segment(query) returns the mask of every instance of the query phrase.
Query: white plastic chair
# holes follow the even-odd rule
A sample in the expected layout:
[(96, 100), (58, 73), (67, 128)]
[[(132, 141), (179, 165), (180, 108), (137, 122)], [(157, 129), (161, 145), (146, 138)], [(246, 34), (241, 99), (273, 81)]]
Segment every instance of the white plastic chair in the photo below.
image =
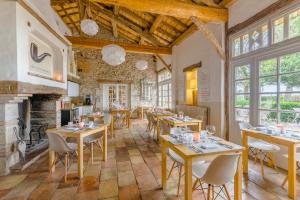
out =
[[(219, 196), (221, 196), (221, 191), (226, 195), (228, 199), (230, 199), (230, 195), (226, 186), (227, 183), (233, 180), (235, 174), (237, 170), (238, 163), (240, 158), (240, 154), (233, 154), (231, 155), (221, 155), (216, 158), (210, 163), (193, 163), (193, 175), (196, 179), (193, 189), (194, 191), (200, 187), (205, 197), (204, 189), (202, 183), (208, 184), (208, 188), (207, 199), (209, 200), (210, 198), (215, 199)], [(220, 190), (215, 198), (215, 187), (219, 187)]]
[[(77, 146), (77, 144), (73, 143), (67, 143), (63, 137), (58, 134), (52, 133), (47, 133), (48, 138), (49, 142), (49, 148), (53, 151), (55, 152), (55, 157), (53, 162), (51, 165), (49, 173), (49, 177), (51, 175), (53, 166), (55, 165), (57, 160), (60, 160), (63, 164), (65, 167), (65, 183), (67, 180), (67, 173), (69, 162), (69, 156), (76, 154)], [(64, 162), (62, 161), (63, 159), (60, 158), (64, 155)]]
[[(84, 143), (86, 146), (90, 146), (91, 158), (91, 162), (93, 165), (94, 161), (94, 153), (93, 155), (94, 143), (97, 146), (103, 151), (103, 149), (101, 141), (104, 135), (102, 131), (101, 133), (94, 134), (86, 137), (84, 139)], [(109, 113), (105, 113), (103, 119), (103, 124), (107, 126), (109, 126), (111, 124), (112, 118), (111, 114)]]
[[(264, 176), (264, 161), (268, 161), (270, 166), (277, 170), (277, 167), (274, 161), (273, 157), (273, 153), (276, 152), (280, 151), (280, 147), (276, 145), (260, 140), (255, 139), (250, 137), (248, 137), (248, 145), (253, 157), (254, 157), (255, 164), (258, 158), (260, 160), (261, 168), (261, 174), (263, 178)], [(249, 123), (245, 122), (240, 122), (239, 125), (241, 133), (243, 129), (251, 129), (253, 128)]]

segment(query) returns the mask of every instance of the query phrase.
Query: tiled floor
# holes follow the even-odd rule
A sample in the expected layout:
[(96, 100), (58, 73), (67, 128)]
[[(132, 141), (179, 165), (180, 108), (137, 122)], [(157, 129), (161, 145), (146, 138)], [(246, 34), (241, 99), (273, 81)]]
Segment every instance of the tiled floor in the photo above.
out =
[[(0, 199), (21, 200), (25, 199), (40, 200), (77, 200), (84, 199), (88, 200), (99, 199), (124, 199), (129, 200), (142, 199), (149, 200), (172, 199), (177, 199), (176, 192), (177, 173), (175, 172), (168, 182), (168, 187), (165, 192), (160, 189), (161, 176), (160, 165), (160, 148), (149, 136), (145, 131), (146, 125), (146, 121), (134, 121), (133, 126), (130, 130), (126, 129), (116, 130), (114, 139), (109, 138), (108, 158), (107, 162), (101, 162), (101, 155), (98, 148), (95, 149), (95, 160), (93, 166), (91, 163), (88, 148), (84, 156), (85, 164), (84, 177), (80, 182), (76, 176), (76, 163), (72, 164), (69, 173), (68, 183), (64, 183), (63, 176), (64, 171), (62, 166), (58, 166), (56, 172), (50, 177), (48, 177), (48, 156), (43, 157), (30, 167), (20, 174), (14, 174), (7, 176), (0, 177)], [(255, 165), (250, 161), (249, 180), (244, 182), (243, 187), (243, 199), (248, 200), (277, 200), (287, 199), (287, 189), (279, 186), (286, 175), (276, 172), (266, 167), (266, 180), (261, 179), (258, 163)], [(194, 192), (194, 199), (204, 199), (201, 192), (198, 191)], [(183, 186), (182, 184), (179, 199), (183, 199)], [(231, 182), (227, 185), (232, 194), (233, 186)], [(298, 191), (300, 194), (300, 186)]]

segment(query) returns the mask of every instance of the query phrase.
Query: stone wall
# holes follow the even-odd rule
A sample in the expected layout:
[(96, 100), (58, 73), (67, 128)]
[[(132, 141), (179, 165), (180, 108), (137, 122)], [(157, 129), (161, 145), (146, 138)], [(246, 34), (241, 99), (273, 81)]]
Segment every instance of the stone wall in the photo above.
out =
[[(152, 55), (145, 55), (141, 54), (127, 53), (126, 57), (126, 61), (122, 64), (118, 66), (111, 66), (105, 63), (101, 58), (101, 54), (100, 50), (84, 49), (79, 49), (80, 53), (76, 53), (76, 58), (78, 66), (83, 65), (87, 66), (87, 70), (83, 72), (78, 72), (81, 80), (80, 89), (80, 96), (85, 98), (85, 95), (92, 95), (93, 99), (93, 103), (96, 108), (102, 109), (103, 101), (103, 85), (98, 82), (99, 79), (103, 79), (113, 81), (132, 81), (131, 87), (131, 97), (130, 95), (131, 102), (130, 104), (132, 109), (139, 105), (147, 104), (156, 105), (157, 98), (156, 97), (157, 93), (156, 78), (156, 71), (155, 73), (156, 66)], [(141, 82), (144, 79), (153, 83), (152, 88), (152, 100), (149, 102), (143, 102), (140, 100)], [(135, 64), (138, 59), (142, 59), (148, 61), (148, 69), (141, 71), (135, 68)]]

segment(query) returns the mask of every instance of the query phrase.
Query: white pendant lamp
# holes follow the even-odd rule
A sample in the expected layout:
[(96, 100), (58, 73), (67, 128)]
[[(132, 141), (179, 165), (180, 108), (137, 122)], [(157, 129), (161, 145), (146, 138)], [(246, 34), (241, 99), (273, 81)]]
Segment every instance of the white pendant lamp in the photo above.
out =
[(101, 50), (102, 56), (102, 58), (104, 62), (112, 66), (116, 66), (121, 64), (125, 62), (126, 53), (124, 49), (125, 48), (123, 48), (119, 46), (114, 44), (111, 44), (106, 46)]
[(148, 62), (144, 60), (138, 60), (135, 65), (136, 68), (140, 70), (146, 70), (148, 67)]
[(95, 20), (90, 19), (91, 14), (90, 3), (89, 1), (89, 7), (90, 8), (86, 9), (84, 16), (84, 18), (85, 19), (81, 20), (80, 25), (81, 31), (87, 35), (91, 36), (95, 36), (98, 32), (99, 31), (99, 27)]
[(80, 25), (82, 32), (83, 32), (87, 35), (91, 36), (95, 36), (98, 32), (99, 31), (99, 27), (98, 25), (94, 20), (90, 19), (85, 19), (81, 21)]

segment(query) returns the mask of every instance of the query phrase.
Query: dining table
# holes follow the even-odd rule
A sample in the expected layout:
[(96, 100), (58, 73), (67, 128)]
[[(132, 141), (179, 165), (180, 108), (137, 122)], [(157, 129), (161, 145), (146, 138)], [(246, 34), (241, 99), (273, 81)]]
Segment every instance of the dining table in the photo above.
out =
[(138, 106), (137, 108), (139, 116), (140, 119), (144, 120), (145, 111), (146, 112), (148, 111), (153, 108), (150, 106)]
[(266, 131), (251, 129), (243, 129), (242, 132), (242, 141), (244, 148), (245, 146), (243, 153), (243, 170), (244, 174), (248, 174), (248, 160), (249, 150), (248, 141), (248, 137), (254, 138), (265, 141), (267, 142), (284, 146), (288, 148), (288, 194), (289, 198), (293, 199), (297, 199), (297, 188), (296, 179), (297, 175), (296, 168), (297, 170), (296, 161), (296, 151), (300, 146), (300, 136), (295, 135), (287, 133), (285, 134), (277, 134), (269, 133)]
[(173, 116), (177, 115), (176, 114), (169, 111), (153, 111), (152, 113), (151, 111), (151, 116), (152, 114), (157, 121), (156, 129), (157, 133), (156, 131), (157, 135), (157, 139), (159, 142), (160, 138), (160, 122), (163, 118)]
[(130, 128), (131, 124), (130, 113), (130, 109), (126, 109), (123, 108), (119, 109), (110, 109), (111, 115), (112, 115), (111, 128), (111, 135), (113, 135), (113, 131), (115, 127), (114, 124), (115, 120), (115, 116), (118, 114), (122, 115), (123, 114), (124, 114), (126, 118), (126, 122), (127, 128)]
[[(56, 128), (52, 128), (47, 130), (47, 133), (52, 134), (58, 134), (65, 138), (76, 138), (77, 140), (77, 149), (78, 157), (77, 161), (78, 169), (77, 167), (78, 175), (79, 179), (83, 178), (83, 170), (84, 166), (83, 157), (83, 142), (84, 138), (91, 135), (98, 134), (102, 136), (102, 133), (104, 133), (102, 139), (102, 160), (105, 161), (107, 160), (107, 126), (102, 124), (99, 125), (92, 128), (88, 128), (78, 129), (78, 130), (74, 128), (74, 130), (65, 128), (65, 127)], [(52, 163), (54, 162), (55, 158), (55, 152), (50, 149), (52, 148), (49, 148), (49, 171), (51, 170), (52, 172), (55, 171), (55, 164), (52, 168)]]
[[(185, 144), (178, 142), (175, 138), (170, 135), (161, 135), (162, 147), (161, 149), (162, 153), (162, 189), (166, 189), (167, 183), (167, 153), (168, 149), (171, 149), (179, 155), (184, 161), (185, 178), (184, 189), (184, 194), (185, 200), (192, 200), (193, 185), (192, 174), (192, 167), (193, 161), (197, 160), (209, 160), (221, 155), (238, 154), (242, 154), (243, 148), (242, 146), (226, 141), (221, 138), (213, 136), (206, 138), (203, 142), (207, 143), (212, 142), (219, 146), (217, 149), (209, 150), (201, 149), (201, 142), (194, 142), (190, 144)], [(241, 159), (239, 159), (236, 173), (234, 177), (234, 200), (242, 200), (242, 163)]]
[(163, 120), (171, 127), (180, 127), (193, 126), (197, 126), (197, 131), (200, 132), (202, 127), (202, 120), (191, 118), (181, 118), (172, 116), (170, 117), (166, 117), (161, 120)]

